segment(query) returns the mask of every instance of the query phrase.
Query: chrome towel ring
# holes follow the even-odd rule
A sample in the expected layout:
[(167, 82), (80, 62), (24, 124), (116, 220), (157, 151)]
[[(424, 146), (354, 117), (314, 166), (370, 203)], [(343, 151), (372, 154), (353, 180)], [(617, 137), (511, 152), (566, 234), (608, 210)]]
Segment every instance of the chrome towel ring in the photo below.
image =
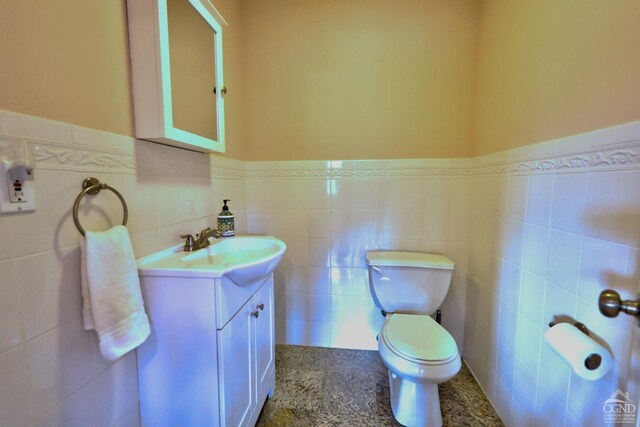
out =
[(124, 198), (117, 190), (105, 183), (101, 183), (97, 178), (89, 177), (84, 180), (82, 185), (83, 191), (76, 197), (73, 208), (73, 217), (76, 227), (83, 236), (85, 235), (85, 231), (81, 225), (78, 216), (78, 211), (80, 203), (83, 197), (88, 194), (91, 195), (97, 195), (101, 190), (106, 189), (112, 191), (120, 200), (123, 206), (124, 214), (122, 226), (126, 225), (128, 217), (128, 209)]

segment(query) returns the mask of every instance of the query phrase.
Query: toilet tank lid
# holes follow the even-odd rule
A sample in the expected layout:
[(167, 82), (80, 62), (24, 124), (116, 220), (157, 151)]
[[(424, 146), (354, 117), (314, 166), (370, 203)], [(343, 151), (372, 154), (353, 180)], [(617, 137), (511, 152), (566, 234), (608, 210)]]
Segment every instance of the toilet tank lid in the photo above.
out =
[(450, 259), (443, 255), (418, 252), (398, 251), (368, 251), (366, 256), (368, 265), (373, 266), (385, 266), (410, 267), (440, 269), (452, 270), (455, 264)]

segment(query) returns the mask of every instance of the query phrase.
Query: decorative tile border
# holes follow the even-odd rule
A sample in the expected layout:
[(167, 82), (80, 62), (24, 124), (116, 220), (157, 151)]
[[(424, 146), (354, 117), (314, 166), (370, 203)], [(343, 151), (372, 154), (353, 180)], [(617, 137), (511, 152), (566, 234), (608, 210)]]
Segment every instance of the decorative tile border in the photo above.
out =
[[(582, 139), (597, 134), (601, 140), (597, 148), (577, 148), (572, 151), (559, 154), (539, 154), (562, 146), (563, 141), (553, 141), (527, 147), (508, 151), (492, 156), (469, 159), (445, 159), (381, 161), (386, 167), (379, 167), (363, 162), (362, 167), (331, 168), (332, 162), (246, 162), (213, 155), (209, 157), (209, 170), (212, 178), (233, 179), (259, 178), (312, 179), (365, 178), (414, 178), (434, 176), (467, 177), (497, 175), (523, 175), (640, 169), (640, 138), (631, 139), (638, 134), (639, 122), (581, 135)], [(11, 133), (9, 128), (0, 134), (0, 149), (4, 140), (25, 140), (33, 146), (38, 168), (56, 170), (89, 171), (133, 174), (141, 164), (136, 165), (136, 159), (132, 150), (118, 150), (117, 145), (105, 148), (73, 143), (73, 132), (68, 132), (68, 140), (52, 140), (44, 138), (40, 135), (23, 136)], [(32, 126), (55, 129), (65, 127), (63, 123), (5, 112), (11, 117), (15, 116), (28, 124), (19, 129), (28, 129)], [(82, 128), (82, 137), (88, 140), (107, 141), (112, 134), (95, 130)], [(192, 173), (206, 173), (199, 161)], [(627, 141), (622, 141), (614, 135), (628, 132)], [(125, 137), (113, 135), (114, 142)], [(522, 159), (509, 159), (517, 155)], [(528, 153), (533, 158), (526, 160)], [(161, 159), (170, 163), (172, 159)], [(317, 167), (324, 163), (328, 167)], [(57, 132), (55, 136), (66, 132)], [(611, 145), (602, 145), (608, 141)]]
[(0, 147), (4, 146), (3, 141), (25, 141), (32, 146), (36, 162), (36, 169), (55, 170), (84, 171), (127, 173), (135, 173), (135, 160), (133, 156), (124, 154), (111, 149), (106, 150), (87, 146), (78, 147), (71, 142), (52, 141), (30, 137), (25, 137), (17, 135), (0, 133)]
[[(520, 175), (601, 171), (640, 169), (640, 140), (619, 144), (598, 150), (576, 152), (525, 161), (520, 160), (514, 161), (506, 160), (492, 164), (469, 167), (459, 167), (454, 165), (447, 167), (361, 169), (298, 169), (252, 170), (247, 162), (229, 161), (228, 166), (222, 161), (212, 162), (210, 171), (212, 177), (226, 179), (264, 178), (319, 179), (360, 178), (414, 178), (434, 176), (449, 177), (465, 177), (499, 175)], [(85, 170), (124, 173), (135, 173), (136, 163), (134, 156), (95, 148), (84, 147), (80, 148), (55, 142), (35, 141), (24, 138), (33, 145), (39, 168), (59, 170)]]
[(640, 169), (640, 140), (630, 141), (598, 149), (586, 150), (527, 161), (509, 161), (502, 163), (477, 167), (474, 171), (474, 176), (517, 174), (526, 174), (572, 173), (581, 172), (623, 170)]
[(526, 160), (508, 160), (508, 152), (504, 154), (503, 159), (493, 161), (480, 158), (474, 160), (476, 167), (461, 167), (454, 165), (447, 167), (356, 169), (299, 169), (283, 170), (279, 169), (271, 170), (246, 170), (245, 176), (249, 178), (320, 178), (324, 179), (343, 178), (411, 178), (433, 176), (466, 177), (498, 175), (522, 175), (564, 173), (581, 173), (595, 171), (633, 170), (640, 169), (640, 140), (634, 140), (593, 149), (578, 150), (557, 155), (544, 156), (536, 159)]
[(38, 142), (40, 143), (33, 143), (38, 168), (60, 170), (72, 170), (83, 171), (87, 170), (96, 171), (130, 173), (135, 170), (135, 160), (132, 156), (128, 156), (118, 153), (99, 151), (96, 149), (80, 149), (75, 147), (63, 146)]
[(210, 165), (211, 175), (213, 178), (230, 179), (242, 179), (246, 178), (245, 166), (245, 162), (240, 160), (230, 159), (214, 155), (210, 155)]
[(473, 169), (469, 168), (453, 168), (439, 168), (409, 169), (395, 168), (373, 169), (332, 169), (310, 170), (298, 169), (300, 170), (247, 170), (244, 175), (248, 178), (319, 178), (323, 179), (346, 178), (412, 178), (430, 176), (473, 176)]

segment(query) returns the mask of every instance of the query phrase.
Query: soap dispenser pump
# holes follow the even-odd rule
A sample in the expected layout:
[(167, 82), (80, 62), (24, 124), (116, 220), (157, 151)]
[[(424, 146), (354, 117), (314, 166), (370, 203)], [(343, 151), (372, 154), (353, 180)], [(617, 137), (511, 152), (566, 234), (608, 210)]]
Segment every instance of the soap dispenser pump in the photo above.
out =
[(223, 199), (224, 205), (222, 208), (222, 212), (218, 215), (218, 230), (221, 234), (222, 237), (229, 237), (235, 235), (234, 224), (234, 216), (229, 210), (227, 203), (231, 199)]

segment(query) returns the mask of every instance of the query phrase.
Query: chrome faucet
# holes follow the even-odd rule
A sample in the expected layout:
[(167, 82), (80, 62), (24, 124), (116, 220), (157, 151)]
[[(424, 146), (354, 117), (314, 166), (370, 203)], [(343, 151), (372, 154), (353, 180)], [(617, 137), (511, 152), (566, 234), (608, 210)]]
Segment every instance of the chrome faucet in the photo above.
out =
[(221, 233), (217, 230), (209, 227), (196, 234), (195, 238), (190, 234), (185, 235), (181, 235), (180, 237), (186, 239), (183, 251), (189, 252), (204, 248), (210, 245), (209, 238), (213, 237), (217, 239), (222, 237)]

